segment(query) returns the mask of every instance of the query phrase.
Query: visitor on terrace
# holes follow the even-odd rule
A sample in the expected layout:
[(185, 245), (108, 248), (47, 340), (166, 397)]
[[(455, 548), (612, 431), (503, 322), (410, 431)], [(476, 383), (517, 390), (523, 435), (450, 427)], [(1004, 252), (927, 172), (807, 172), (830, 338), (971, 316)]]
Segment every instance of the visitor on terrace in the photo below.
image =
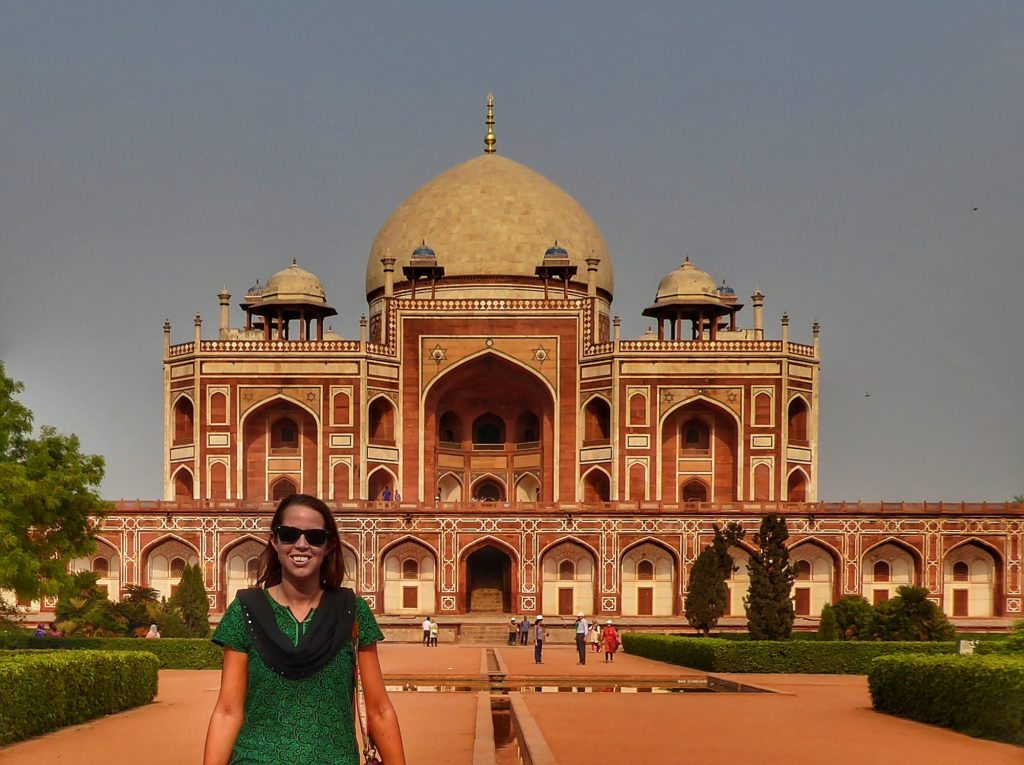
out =
[[(211, 717), (205, 745), (204, 765), (277, 765), (283, 762), (358, 765), (372, 746), (387, 765), (404, 765), (405, 759), (399, 722), (385, 688), (376, 645), (384, 637), (367, 603), (341, 584), (345, 573), (337, 525), (327, 505), (313, 496), (298, 494), (284, 498), (274, 513), (269, 541), (261, 558), (256, 588), (242, 590), (229, 606), (212, 639), (224, 649), (220, 692)], [(365, 731), (359, 701), (365, 701)], [(360, 685), (362, 700), (353, 697)], [(361, 756), (357, 730), (365, 751)]]

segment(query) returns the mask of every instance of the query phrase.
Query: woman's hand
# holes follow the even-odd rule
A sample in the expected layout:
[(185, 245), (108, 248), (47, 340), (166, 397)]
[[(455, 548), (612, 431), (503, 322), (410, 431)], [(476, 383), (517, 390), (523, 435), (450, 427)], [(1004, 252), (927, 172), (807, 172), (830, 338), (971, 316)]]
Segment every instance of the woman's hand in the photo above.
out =
[(359, 673), (366, 709), (366, 718), (368, 733), (376, 746), (385, 765), (405, 765), (404, 749), (398, 719), (385, 687), (376, 646), (375, 643), (358, 650)]
[(247, 690), (247, 676), (248, 654), (225, 647), (223, 658), (220, 692), (210, 720), (204, 751), (203, 765), (225, 765), (229, 763), (236, 738), (243, 723), (245, 702)]

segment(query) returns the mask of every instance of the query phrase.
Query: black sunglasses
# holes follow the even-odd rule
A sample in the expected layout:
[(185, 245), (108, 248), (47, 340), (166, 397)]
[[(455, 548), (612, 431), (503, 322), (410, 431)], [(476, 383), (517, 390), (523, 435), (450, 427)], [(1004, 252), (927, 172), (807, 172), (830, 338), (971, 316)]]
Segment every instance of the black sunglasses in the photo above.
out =
[(272, 530), (280, 543), (287, 544), (296, 544), (301, 536), (305, 536), (307, 543), (314, 547), (320, 547), (324, 546), (330, 537), (330, 532), (325, 529), (301, 529), (296, 527), (284, 525), (278, 525)]

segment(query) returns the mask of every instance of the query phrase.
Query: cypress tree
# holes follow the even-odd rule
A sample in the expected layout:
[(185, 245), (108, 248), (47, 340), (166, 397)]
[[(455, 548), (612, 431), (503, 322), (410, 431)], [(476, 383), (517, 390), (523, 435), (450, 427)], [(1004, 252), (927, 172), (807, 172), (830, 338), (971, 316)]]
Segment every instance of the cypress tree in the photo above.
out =
[(701, 631), (705, 637), (717, 624), (725, 609), (729, 594), (718, 556), (710, 545), (697, 558), (691, 570), (684, 607), (686, 616), (691, 626)]
[(794, 576), (785, 542), (789, 538), (785, 519), (780, 516), (768, 515), (763, 518), (758, 532), (754, 534), (753, 541), (760, 549), (749, 558), (750, 587), (746, 603), (746, 612), (750, 637), (756, 640), (782, 640), (790, 638), (794, 619), (794, 609), (790, 596)]
[(202, 574), (199, 564), (186, 566), (177, 590), (170, 600), (169, 605), (177, 611), (190, 636), (195, 637), (206, 637), (209, 633), (209, 603), (203, 580)]
[(818, 641), (832, 641), (839, 640), (839, 633), (834, 609), (830, 604), (826, 604), (822, 610), (817, 635)]

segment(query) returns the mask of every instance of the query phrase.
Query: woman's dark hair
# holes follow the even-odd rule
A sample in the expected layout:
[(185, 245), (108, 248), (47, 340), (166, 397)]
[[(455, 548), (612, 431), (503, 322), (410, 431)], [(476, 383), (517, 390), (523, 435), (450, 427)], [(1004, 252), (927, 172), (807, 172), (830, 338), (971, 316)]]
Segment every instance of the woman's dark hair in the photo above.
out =
[[(305, 494), (293, 494), (284, 498), (277, 507), (271, 522), (271, 540), (276, 528), (282, 524), (284, 512), (288, 507), (295, 505), (306, 507), (316, 511), (324, 518), (324, 528), (330, 533), (319, 574), (320, 582), (325, 587), (340, 588), (345, 575), (344, 565), (337, 523), (328, 506), (321, 499)], [(282, 570), (278, 555), (269, 540), (259, 560), (259, 571), (256, 587), (265, 589), (281, 583), (282, 579)]]

